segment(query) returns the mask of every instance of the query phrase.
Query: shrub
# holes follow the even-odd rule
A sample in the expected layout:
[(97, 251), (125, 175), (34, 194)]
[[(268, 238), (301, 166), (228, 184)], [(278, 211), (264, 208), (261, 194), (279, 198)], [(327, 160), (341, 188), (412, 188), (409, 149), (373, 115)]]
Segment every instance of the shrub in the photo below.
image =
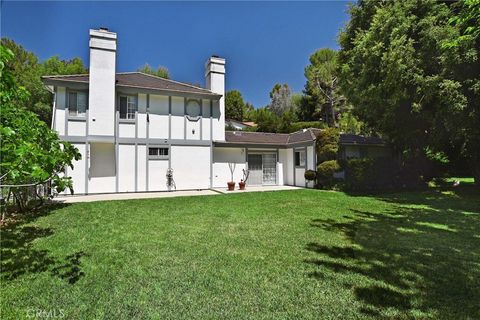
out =
[(306, 170), (304, 176), (307, 181), (314, 181), (316, 178), (317, 173), (313, 170)]
[(334, 177), (334, 173), (340, 171), (341, 168), (336, 160), (331, 160), (323, 162), (317, 166), (317, 181), (319, 186), (323, 188), (330, 188), (334, 185), (336, 180)]
[(337, 157), (338, 149), (338, 145), (340, 134), (337, 128), (328, 128), (323, 130), (318, 134), (316, 142), (317, 160), (319, 164), (325, 161), (331, 160), (335, 160)]
[(354, 191), (366, 190), (371, 189), (373, 182), (375, 178), (373, 175), (374, 171), (374, 163), (373, 159), (367, 158), (360, 159), (351, 159), (346, 162), (346, 170), (345, 174), (346, 182), (346, 189)]
[(345, 168), (346, 189), (353, 191), (366, 191), (387, 190), (407, 188), (416, 188), (422, 184), (417, 171), (410, 163), (406, 163), (402, 164), (394, 159), (386, 157), (372, 159), (368, 158), (360, 159), (352, 159), (347, 161)]

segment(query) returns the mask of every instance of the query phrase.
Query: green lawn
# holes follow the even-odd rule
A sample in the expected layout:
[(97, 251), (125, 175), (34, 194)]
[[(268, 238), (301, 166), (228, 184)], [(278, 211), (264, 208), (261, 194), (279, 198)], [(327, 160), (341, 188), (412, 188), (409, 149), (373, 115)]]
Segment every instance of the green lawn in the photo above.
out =
[(437, 189), (423, 192), (370, 196), (355, 196), (337, 192), (309, 190), (221, 195), (215, 196), (81, 203), (45, 211), (41, 216), (2, 230), (1, 319), (21, 319), (38, 310), (72, 319), (170, 319), (299, 319), (417, 318), (480, 319), (480, 194), (469, 187), (451, 190)]

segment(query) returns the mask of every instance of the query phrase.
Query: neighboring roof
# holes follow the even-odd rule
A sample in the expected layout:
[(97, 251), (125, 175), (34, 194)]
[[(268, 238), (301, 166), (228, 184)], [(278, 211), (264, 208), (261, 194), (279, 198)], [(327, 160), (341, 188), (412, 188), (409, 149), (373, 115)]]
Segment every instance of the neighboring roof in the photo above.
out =
[[(151, 75), (140, 72), (125, 72), (125, 73), (116, 73), (116, 86), (120, 87), (137, 88), (166, 91), (204, 95), (211, 96), (220, 97), (221, 95), (216, 94), (207, 89), (180, 82)], [(89, 74), (83, 74), (81, 75), (67, 75), (43, 76), (42, 79), (46, 84), (53, 84), (59, 82), (84, 83), (89, 84)]]
[(250, 127), (254, 127), (258, 125), (254, 122), (252, 121), (249, 122), (242, 122), (243, 124)]
[[(286, 146), (315, 141), (317, 136), (321, 129), (313, 128), (308, 128), (289, 134), (271, 133), (255, 132), (233, 131), (225, 131), (225, 143), (230, 144), (248, 144), (271, 145), (275, 145)], [(382, 139), (375, 137), (368, 137), (351, 134), (341, 134), (339, 143), (345, 145), (385, 145), (385, 143)]]
[(359, 135), (351, 134), (341, 134), (339, 143), (345, 145), (385, 145), (385, 141), (380, 138), (376, 137), (368, 137)]
[(239, 125), (244, 125), (250, 127), (256, 126), (258, 125), (254, 122), (248, 122), (240, 121), (233, 119), (226, 119), (225, 121), (227, 122), (241, 124)]

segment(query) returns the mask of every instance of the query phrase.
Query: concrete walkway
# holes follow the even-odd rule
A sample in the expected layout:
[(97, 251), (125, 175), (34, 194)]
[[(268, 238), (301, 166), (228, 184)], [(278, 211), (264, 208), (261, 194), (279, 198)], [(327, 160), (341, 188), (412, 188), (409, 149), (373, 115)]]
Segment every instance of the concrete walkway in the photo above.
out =
[(238, 189), (238, 185), (236, 185), (236, 189), (233, 191), (228, 191), (227, 188), (218, 188), (212, 189), (215, 191), (224, 194), (242, 193), (249, 192), (255, 192), (274, 191), (297, 190), (302, 189), (304, 189), (300, 187), (290, 186), (247, 186), (245, 190), (240, 190)]
[(92, 202), (97, 201), (120, 200), (137, 199), (160, 198), (164, 198), (188, 196), (203, 196), (212, 195), (229, 194), (249, 192), (278, 191), (287, 190), (297, 190), (303, 188), (290, 186), (267, 186), (249, 187), (247, 186), (246, 190), (227, 191), (227, 188), (221, 188), (202, 190), (176, 191), (170, 192), (155, 192), (133, 193), (102, 194), (87, 195), (59, 196), (54, 198), (54, 201), (65, 203)]

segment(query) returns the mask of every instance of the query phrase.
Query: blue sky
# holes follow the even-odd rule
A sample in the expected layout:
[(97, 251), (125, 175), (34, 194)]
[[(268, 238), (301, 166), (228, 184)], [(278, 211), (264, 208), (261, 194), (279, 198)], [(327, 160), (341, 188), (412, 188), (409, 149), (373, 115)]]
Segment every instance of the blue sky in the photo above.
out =
[(241, 91), (245, 99), (257, 107), (266, 105), (269, 101), (269, 92), (275, 83), (288, 83), (294, 91), (302, 91), (305, 81), (304, 68), (308, 63), (308, 56), (320, 47), (339, 48), (336, 41), (339, 30), (348, 19), (347, 1), (292, 2), (90, 2), (1, 2), (1, 35), (11, 38), (39, 56), (43, 60), (53, 55), (66, 59), (79, 56), (88, 64), (88, 29), (104, 26), (118, 33), (117, 71), (133, 71), (146, 62), (153, 66), (162, 65), (167, 67), (175, 80), (204, 84), (204, 61), (213, 54), (227, 58), (227, 71), (226, 90), (237, 89)]

